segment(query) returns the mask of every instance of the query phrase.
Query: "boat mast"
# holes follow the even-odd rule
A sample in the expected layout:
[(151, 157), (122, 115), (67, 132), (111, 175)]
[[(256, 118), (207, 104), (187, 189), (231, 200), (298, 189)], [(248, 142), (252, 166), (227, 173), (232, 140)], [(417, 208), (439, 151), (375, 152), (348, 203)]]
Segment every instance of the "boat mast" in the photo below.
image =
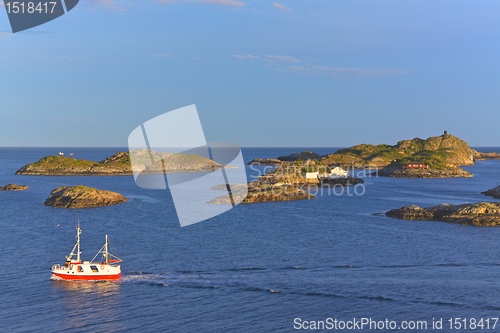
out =
[(108, 236), (106, 233), (106, 239), (105, 248), (104, 257), (105, 255), (106, 264), (110, 263), (109, 262), (109, 258), (108, 245)]
[(81, 231), (80, 227), (80, 223), (78, 220), (77, 233), (77, 262), (80, 262), (80, 253), (81, 255), (80, 246), (80, 237)]

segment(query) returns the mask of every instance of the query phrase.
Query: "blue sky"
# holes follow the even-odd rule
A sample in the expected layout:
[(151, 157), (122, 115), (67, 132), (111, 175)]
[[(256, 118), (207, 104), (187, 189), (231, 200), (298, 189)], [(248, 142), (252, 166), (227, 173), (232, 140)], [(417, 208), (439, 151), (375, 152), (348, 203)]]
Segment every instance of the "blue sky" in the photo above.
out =
[(229, 141), (242, 146), (348, 146), (360, 143), (395, 143), (400, 139), (438, 135), (445, 129), (476, 146), (499, 146), (500, 92), (500, 1), (376, 1), (372, 0), (300, 1), (190, 0), (167, 1), (143, 0), (139, 1), (85, 0), (61, 18), (24, 32), (11, 35), (5, 8), (0, 9), (0, 146), (126, 146), (128, 134), (141, 123), (165, 112), (196, 103), (208, 141)]

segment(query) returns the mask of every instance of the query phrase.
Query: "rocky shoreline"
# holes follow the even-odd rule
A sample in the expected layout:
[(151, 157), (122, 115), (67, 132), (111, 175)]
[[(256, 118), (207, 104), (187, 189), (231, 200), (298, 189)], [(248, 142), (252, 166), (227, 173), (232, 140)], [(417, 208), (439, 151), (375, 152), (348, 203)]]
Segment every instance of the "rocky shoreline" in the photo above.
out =
[(236, 202), (244, 204), (270, 202), (279, 202), (311, 199), (315, 196), (302, 189), (292, 185), (265, 186), (260, 184), (259, 185), (251, 183), (248, 188), (248, 192), (239, 189), (234, 190), (234, 186), (232, 186), (233, 190), (229, 196), (221, 196), (207, 202), (213, 204), (231, 204), (231, 198)]
[(473, 226), (491, 227), (500, 226), (500, 203), (480, 202), (482, 203), (456, 205), (444, 204), (427, 208), (423, 208), (415, 205), (411, 206), (405, 206), (398, 209), (394, 209), (384, 213), (388, 217), (407, 220), (432, 221), (438, 221)]
[(126, 202), (128, 199), (119, 193), (105, 190), (101, 190), (94, 188), (81, 185), (77, 186), (62, 186), (55, 189), (51, 192), (51, 194), (44, 203), (47, 206), (58, 208), (70, 208), (74, 209), (79, 208), (89, 208), (107, 206), (119, 204)]
[(394, 178), (472, 178), (473, 174), (460, 168), (450, 168), (442, 170), (430, 169), (432, 168), (424, 169), (403, 169), (398, 167), (394, 168), (386, 167), (374, 173), (383, 176)]
[(273, 158), (256, 158), (246, 164), (249, 165), (263, 165), (278, 166), (282, 163), (281, 162), (279, 159)]
[(492, 197), (498, 199), (500, 199), (500, 186), (498, 186), (496, 187), (491, 189), (483, 192), (481, 192), (481, 194)]
[(479, 152), (476, 151), (476, 153), (474, 157), (474, 160), (500, 160), (500, 153), (494, 152), (489, 153)]
[(360, 184), (364, 183), (364, 180), (360, 178), (352, 177), (338, 177), (340, 178), (320, 179), (318, 181), (318, 185), (321, 186), (348, 186)]

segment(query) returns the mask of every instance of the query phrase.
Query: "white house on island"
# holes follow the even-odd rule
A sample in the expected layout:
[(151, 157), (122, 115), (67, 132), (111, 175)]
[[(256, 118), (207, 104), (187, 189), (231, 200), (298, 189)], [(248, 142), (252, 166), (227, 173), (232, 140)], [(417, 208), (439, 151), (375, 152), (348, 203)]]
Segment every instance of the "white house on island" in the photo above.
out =
[(347, 177), (349, 173), (341, 167), (337, 166), (338, 167), (331, 168), (330, 167), (329, 172), (322, 173), (316, 172), (309, 172), (305, 173), (304, 177), (307, 179), (329, 178), (345, 178)]

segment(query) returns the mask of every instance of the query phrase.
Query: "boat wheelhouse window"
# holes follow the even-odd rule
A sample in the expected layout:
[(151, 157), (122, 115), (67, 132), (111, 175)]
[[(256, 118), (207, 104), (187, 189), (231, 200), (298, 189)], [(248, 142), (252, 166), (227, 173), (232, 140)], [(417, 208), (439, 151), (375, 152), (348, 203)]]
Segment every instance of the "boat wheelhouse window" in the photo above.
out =
[(77, 272), (83, 272), (84, 271), (82, 266), (78, 266), (77, 270), (79, 271)]
[(99, 271), (97, 267), (98, 266), (90, 266), (90, 267), (93, 273), (94, 272), (98, 272)]

